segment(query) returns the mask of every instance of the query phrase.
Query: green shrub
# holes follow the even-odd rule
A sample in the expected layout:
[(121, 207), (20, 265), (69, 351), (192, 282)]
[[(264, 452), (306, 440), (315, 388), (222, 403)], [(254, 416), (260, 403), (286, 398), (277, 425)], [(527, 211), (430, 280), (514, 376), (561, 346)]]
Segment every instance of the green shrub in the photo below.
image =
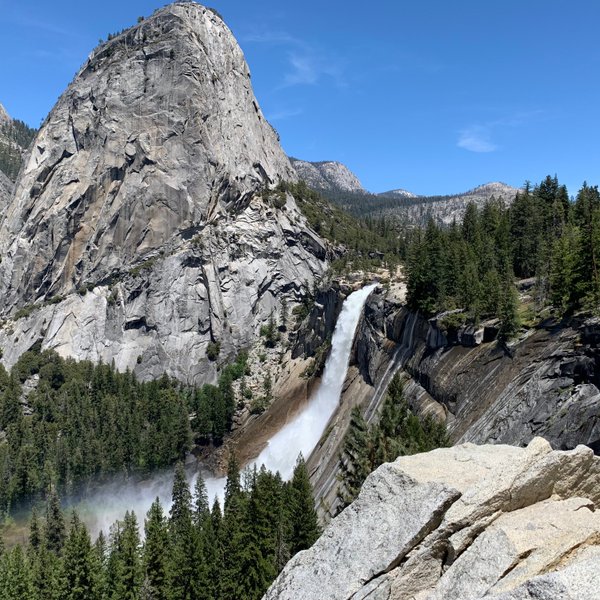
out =
[(14, 320), (18, 320), (22, 318), (25, 318), (29, 316), (38, 309), (40, 308), (40, 305), (31, 304), (24, 306), (15, 312)]
[(207, 347), (206, 354), (210, 361), (215, 361), (218, 357), (220, 353), (221, 347), (220, 342), (214, 342), (210, 341)]

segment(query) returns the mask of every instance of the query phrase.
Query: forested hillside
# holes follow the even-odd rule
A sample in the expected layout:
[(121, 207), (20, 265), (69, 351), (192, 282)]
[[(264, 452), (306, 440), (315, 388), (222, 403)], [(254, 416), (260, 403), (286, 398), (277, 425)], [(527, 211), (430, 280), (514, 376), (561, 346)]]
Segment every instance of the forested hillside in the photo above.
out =
[(0, 122), (0, 171), (4, 172), (12, 181), (14, 181), (21, 166), (23, 151), (28, 148), (37, 131), (22, 121), (18, 120), (9, 120), (5, 122)]
[(320, 193), (310, 189), (304, 182), (294, 183), (281, 183), (278, 188), (279, 195), (289, 190), (298, 201), (298, 205), (311, 227), (322, 237), (328, 240), (337, 247), (332, 267), (337, 274), (351, 270), (376, 268), (383, 265), (394, 267), (405, 255), (405, 239), (399, 236), (396, 228), (390, 226), (389, 219), (358, 218), (337, 206)]
[(600, 279), (598, 271), (598, 253), (600, 249), (600, 195), (597, 187), (582, 186), (574, 202), (570, 202), (566, 188), (558, 183), (557, 177), (549, 177), (534, 187), (527, 185), (509, 208), (496, 201), (489, 202), (480, 210), (469, 204), (462, 224), (454, 222), (450, 227), (441, 227), (431, 220), (425, 229), (414, 232), (409, 245), (407, 265), (408, 303), (412, 309), (421, 311), (428, 316), (456, 309), (466, 309), (463, 313), (447, 316), (457, 322), (468, 319), (474, 322), (490, 317), (501, 319), (501, 335), (508, 338), (515, 333), (519, 325), (519, 309), (514, 278), (535, 278), (532, 309), (536, 315), (551, 305), (559, 315), (578, 309), (595, 312), (600, 308)]
[(139, 382), (131, 372), (119, 373), (111, 366), (63, 359), (51, 351), (40, 352), (35, 349), (24, 354), (9, 373), (0, 365), (0, 512), (3, 517), (24, 503), (33, 503), (53, 487), (66, 496), (76, 492), (85, 484), (96, 483), (113, 474), (146, 474), (184, 459), (193, 444), (221, 443), (225, 434), (230, 430), (236, 406), (232, 383), (246, 372), (246, 355), (241, 353), (236, 362), (223, 368), (217, 385), (206, 384), (199, 388), (186, 387), (166, 377), (146, 383)]
[(64, 516), (56, 492), (50, 494), (43, 519), (33, 512), (28, 543), (8, 550), (0, 543), (0, 597), (4, 600), (105, 600), (164, 599), (175, 600), (258, 600), (292, 555), (311, 546), (320, 533), (306, 467), (300, 456), (290, 483), (284, 483), (279, 476), (262, 469), (245, 472), (242, 478), (235, 458), (230, 460), (223, 507), (216, 499), (211, 509), (203, 479), (199, 476), (191, 493), (181, 463), (176, 469), (172, 495), (172, 505), (167, 515), (158, 498), (144, 517), (130, 512), (93, 542), (85, 526), (76, 513)]

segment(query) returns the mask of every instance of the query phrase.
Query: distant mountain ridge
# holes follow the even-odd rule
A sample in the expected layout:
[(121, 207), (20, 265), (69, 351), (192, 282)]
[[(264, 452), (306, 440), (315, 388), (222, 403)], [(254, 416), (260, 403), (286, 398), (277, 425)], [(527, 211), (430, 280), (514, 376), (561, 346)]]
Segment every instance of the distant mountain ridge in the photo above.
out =
[(391, 195), (408, 198), (417, 198), (421, 196), (419, 195), (404, 189), (400, 188), (377, 194), (380, 196), (386, 196)]
[(345, 165), (336, 161), (330, 161), (310, 162), (290, 157), (290, 160), (300, 179), (304, 180), (308, 186), (316, 190), (324, 192), (366, 192), (357, 176)]
[(460, 222), (468, 205), (473, 202), (479, 209), (492, 199), (500, 200), (506, 205), (512, 203), (519, 189), (500, 182), (491, 182), (476, 187), (471, 190), (454, 195), (442, 196), (420, 196), (416, 198), (406, 200), (402, 206), (394, 205), (394, 198), (392, 194), (381, 195), (385, 199), (391, 199), (392, 202), (380, 207), (376, 212), (383, 216), (397, 216), (403, 219), (406, 224), (411, 225), (424, 224), (430, 217), (439, 223), (450, 224), (455, 220)]
[(394, 217), (400, 219), (403, 224), (412, 226), (424, 224), (430, 217), (440, 223), (450, 224), (454, 220), (461, 220), (468, 204), (474, 202), (479, 208), (492, 198), (500, 200), (504, 203), (511, 203), (519, 189), (501, 182), (490, 182), (461, 193), (436, 196), (422, 196), (401, 188), (375, 194), (364, 189), (358, 178), (348, 167), (337, 161), (310, 162), (291, 158), (292, 164), (301, 180), (333, 202), (357, 216)]

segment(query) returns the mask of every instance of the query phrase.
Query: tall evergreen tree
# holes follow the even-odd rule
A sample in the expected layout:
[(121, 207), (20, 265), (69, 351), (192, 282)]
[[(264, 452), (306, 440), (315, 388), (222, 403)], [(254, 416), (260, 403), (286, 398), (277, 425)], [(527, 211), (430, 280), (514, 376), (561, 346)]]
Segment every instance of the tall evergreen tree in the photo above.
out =
[(47, 549), (57, 555), (61, 553), (66, 537), (66, 532), (64, 518), (58, 496), (54, 487), (52, 487), (49, 494), (46, 505), (46, 515), (44, 536)]
[(196, 539), (193, 523), (192, 504), (192, 499), (184, 468), (182, 463), (178, 463), (175, 470), (172, 495), (172, 505), (170, 511), (169, 526), (169, 536), (171, 551), (171, 563), (169, 567), (171, 575), (171, 592), (173, 600), (186, 600), (192, 596), (192, 579), (194, 571), (194, 562), (198, 557), (195, 549)]
[(107, 600), (109, 596), (109, 592), (107, 584), (108, 545), (106, 537), (102, 530), (100, 531), (93, 547), (92, 554), (92, 562), (94, 566), (95, 578), (95, 584), (98, 597), (102, 600)]
[(369, 428), (362, 415), (359, 406), (352, 409), (348, 430), (344, 439), (342, 453), (340, 459), (340, 477), (341, 483), (339, 487), (338, 496), (342, 507), (349, 505), (357, 496), (364, 481), (370, 471), (370, 462), (368, 456), (368, 449)]
[(499, 335), (500, 339), (507, 340), (513, 337), (517, 332), (520, 326), (520, 322), (518, 312), (518, 297), (517, 292), (512, 281), (505, 279), (500, 299), (500, 309), (499, 311), (500, 325)]
[(145, 522), (145, 540), (143, 554), (143, 559), (145, 574), (145, 582), (151, 598), (155, 600), (169, 600), (169, 584), (168, 559), (170, 555), (169, 550), (169, 537), (168, 526), (159, 498), (156, 498), (148, 512)]
[(246, 543), (245, 519), (246, 499), (241, 489), (239, 465), (236, 457), (232, 454), (229, 458), (225, 493), (223, 519), (219, 529), (219, 539), (223, 558), (222, 575), (220, 583), (222, 598), (244, 598), (246, 594), (242, 579), (242, 567), (246, 559), (247, 550)]
[(311, 546), (320, 535), (320, 530), (317, 513), (314, 504), (313, 492), (304, 458), (300, 454), (296, 464), (291, 482), (291, 505), (290, 509), (291, 529), (291, 539), (290, 548), (292, 555)]
[(71, 520), (69, 534), (64, 549), (62, 587), (62, 597), (66, 600), (100, 600), (96, 586), (97, 580), (94, 571), (94, 566), (91, 541), (85, 525), (80, 521), (78, 515), (74, 512)]
[(31, 576), (25, 554), (21, 546), (16, 546), (0, 558), (0, 594), (3, 600), (23, 600), (31, 598), (33, 592)]
[(142, 570), (139, 532), (135, 513), (127, 512), (122, 522), (116, 524), (111, 533), (111, 543), (110, 554), (107, 567), (107, 583), (109, 590), (112, 590), (112, 600), (138, 600), (142, 584)]

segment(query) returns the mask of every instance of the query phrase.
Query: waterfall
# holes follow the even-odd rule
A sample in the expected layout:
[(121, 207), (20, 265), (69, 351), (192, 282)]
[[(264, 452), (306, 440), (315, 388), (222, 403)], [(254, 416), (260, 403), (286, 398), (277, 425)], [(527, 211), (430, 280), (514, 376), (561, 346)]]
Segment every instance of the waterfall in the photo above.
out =
[[(331, 351), (325, 365), (322, 380), (317, 391), (301, 411), (269, 440), (266, 447), (249, 466), (263, 466), (274, 472), (278, 470), (284, 480), (290, 479), (299, 453), (307, 458), (318, 443), (338, 405), (348, 366), (349, 358), (356, 329), (365, 303), (376, 284), (372, 284), (353, 293), (345, 300), (332, 337)], [(114, 521), (122, 518), (126, 510), (134, 510), (141, 524), (152, 502), (159, 497), (166, 511), (171, 505), (172, 470), (167, 470), (141, 482), (125, 481), (104, 485), (90, 498), (81, 502), (77, 508), (94, 536), (102, 529), (105, 533)], [(209, 498), (222, 497), (226, 478), (216, 478), (204, 473)], [(190, 478), (190, 485), (194, 485), (197, 475), (196, 471)]]
[(364, 305), (369, 295), (377, 285), (373, 284), (353, 293), (345, 300), (332, 337), (330, 354), (326, 362), (321, 383), (317, 391), (303, 411), (274, 435), (252, 465), (263, 465), (273, 472), (278, 471), (285, 481), (291, 477), (298, 454), (302, 453), (306, 459), (318, 443), (338, 405), (348, 366), (348, 362), (356, 328)]

